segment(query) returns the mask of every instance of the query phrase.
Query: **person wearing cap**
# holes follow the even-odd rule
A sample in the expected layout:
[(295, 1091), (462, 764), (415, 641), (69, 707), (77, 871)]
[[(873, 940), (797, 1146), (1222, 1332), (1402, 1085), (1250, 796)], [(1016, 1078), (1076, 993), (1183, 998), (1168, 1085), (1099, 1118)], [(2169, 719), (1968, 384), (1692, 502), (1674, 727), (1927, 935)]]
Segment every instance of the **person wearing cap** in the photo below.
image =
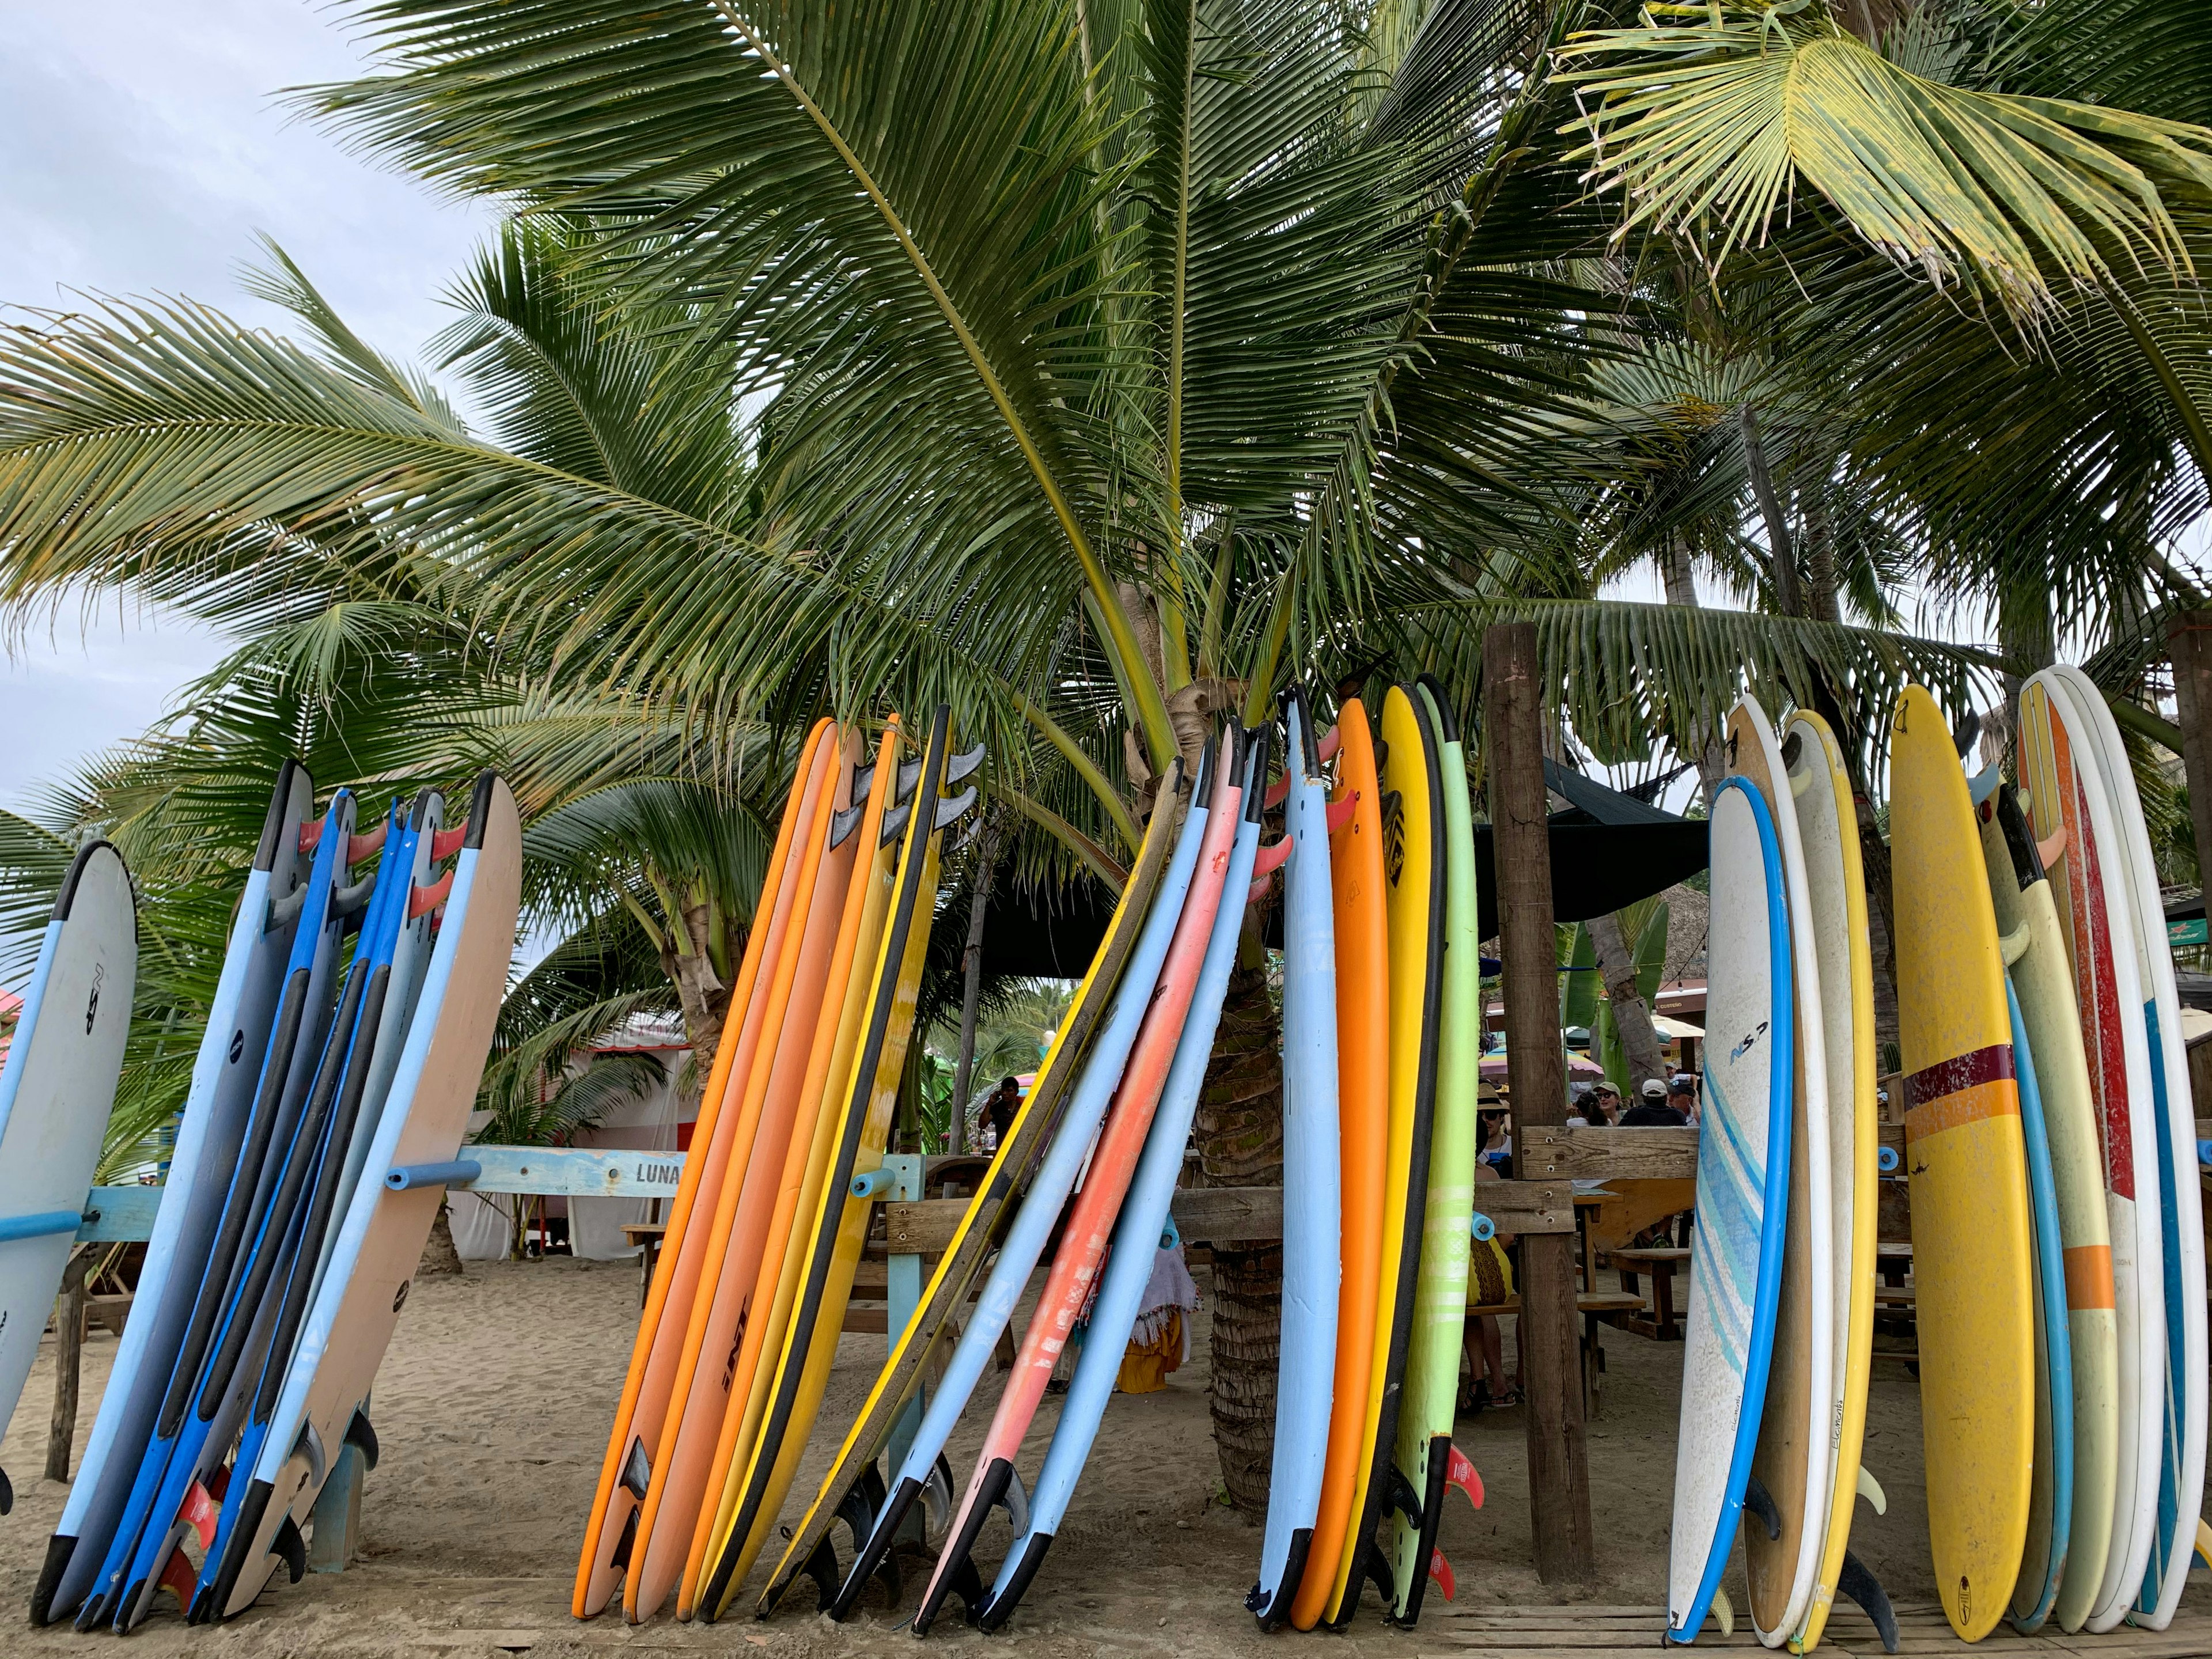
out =
[(1586, 1109), (1586, 1114), (1592, 1126), (1611, 1127), (1617, 1121), (1620, 1110), (1620, 1098), (1618, 1091), (1609, 1081), (1601, 1081), (1593, 1085)]
[(1688, 1118), (1669, 1103), (1668, 1084), (1656, 1078), (1646, 1078), (1640, 1085), (1638, 1103), (1626, 1112), (1620, 1120), (1621, 1127), (1687, 1127)]
[(1683, 1114), (1686, 1121), (1694, 1125), (1698, 1121), (1698, 1103), (1695, 1080), (1686, 1073), (1674, 1074), (1669, 1089), (1668, 1104)]

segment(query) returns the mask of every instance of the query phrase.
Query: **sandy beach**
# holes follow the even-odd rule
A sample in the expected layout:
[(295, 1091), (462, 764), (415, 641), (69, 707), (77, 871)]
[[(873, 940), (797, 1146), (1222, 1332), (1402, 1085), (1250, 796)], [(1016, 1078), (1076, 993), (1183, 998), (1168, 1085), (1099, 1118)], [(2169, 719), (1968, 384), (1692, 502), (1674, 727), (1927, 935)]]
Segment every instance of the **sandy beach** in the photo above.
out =
[[(465, 1277), (420, 1279), (377, 1382), (374, 1413), (384, 1456), (365, 1484), (361, 1560), (348, 1572), (275, 1583), (252, 1613), (219, 1630), (186, 1628), (170, 1601), (131, 1639), (132, 1654), (362, 1655), (758, 1650), (781, 1658), (915, 1652), (903, 1626), (916, 1590), (893, 1613), (878, 1601), (842, 1628), (814, 1614), (805, 1583), (775, 1620), (685, 1626), (665, 1615), (632, 1629), (613, 1616), (579, 1624), (567, 1612), (576, 1549), (637, 1316), (638, 1277), (634, 1265), (553, 1260), (471, 1266)], [(930, 1646), (962, 1650), (1012, 1639), (1042, 1655), (1242, 1655), (1285, 1650), (1256, 1632), (1241, 1601), (1257, 1571), (1259, 1522), (1221, 1505), (1207, 1413), (1206, 1311), (1194, 1328), (1194, 1358), (1161, 1394), (1115, 1397), (1063, 1532), (1009, 1632), (987, 1639), (949, 1616), (929, 1636)], [(1655, 1607), (1662, 1601), (1681, 1347), (1608, 1330), (1601, 1415), (1590, 1425), (1589, 1457), (1598, 1544), (1598, 1579), (1576, 1589), (1542, 1585), (1532, 1567), (1522, 1411), (1493, 1409), (1461, 1419), (1458, 1437), (1483, 1475), (1489, 1501), (1480, 1515), (1452, 1495), (1440, 1541), (1458, 1577), (1455, 1605), (1432, 1595), (1419, 1632), (1387, 1630), (1371, 1595), (1347, 1635), (1363, 1652), (1464, 1647), (1482, 1631), (1481, 1610), (1571, 1602)], [(1852, 1544), (1900, 1605), (1931, 1601), (1916, 1382), (1899, 1364), (1876, 1364), (1865, 1458), (1889, 1498), (1884, 1517), (1861, 1505)], [(66, 1489), (40, 1478), (52, 1392), (51, 1335), (0, 1455), (15, 1481), (17, 1505), (0, 1526), (0, 1602), (10, 1607), (11, 1654), (110, 1653), (112, 1636), (26, 1629), (19, 1621)], [(882, 1358), (882, 1337), (849, 1334), (785, 1522), (799, 1514)], [(78, 1445), (88, 1437), (116, 1344), (104, 1331), (88, 1340)], [(988, 1416), (973, 1407), (950, 1454), (963, 1479)], [(1004, 1516), (994, 1519), (978, 1553), (988, 1572), (1008, 1541)], [(1058, 1402), (1048, 1401), (1024, 1462), (1033, 1470)], [(1866, 1636), (1865, 1621), (1848, 1609), (1836, 1615), (1837, 1639)], [(2184, 1610), (2201, 1617), (2212, 1589), (2192, 1584)], [(1657, 1620), (1632, 1645), (1656, 1644)]]

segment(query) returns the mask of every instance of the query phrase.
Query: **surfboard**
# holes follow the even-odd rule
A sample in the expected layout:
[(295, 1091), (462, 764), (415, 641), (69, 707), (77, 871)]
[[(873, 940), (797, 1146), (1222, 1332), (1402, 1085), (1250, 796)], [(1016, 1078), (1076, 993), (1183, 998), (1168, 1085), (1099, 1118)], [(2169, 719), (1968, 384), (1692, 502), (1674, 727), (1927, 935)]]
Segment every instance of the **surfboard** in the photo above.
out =
[[(108, 842), (95, 841), (77, 852), (64, 878), (49, 919), (0, 1075), (0, 1433), (3, 1433), (30, 1372), (89, 1194), (119, 1075), (131, 1016), (137, 956), (135, 896), (121, 857)], [(0, 1472), (0, 1515), (12, 1508), (12, 1491)]]
[(723, 1184), (702, 1272), (623, 1591), (625, 1619), (636, 1624), (659, 1608), (683, 1577), (712, 1474), (714, 1456), (737, 1382), (736, 1365), (795, 1127), (803, 1121), (811, 1136), (817, 1114), (801, 1097), (860, 842), (849, 835), (832, 847), (831, 822), (852, 806), (858, 736), (841, 741), (833, 729), (830, 786), (811, 822), (803, 828), (789, 933), (772, 972), (765, 973), (762, 1030), (740, 1096), (733, 1170)]
[[(1422, 1018), (1415, 1066), (1425, 1071), (1431, 1103), (1426, 1164), (1419, 1209), (1407, 1217), (1408, 1230), (1419, 1235), (1403, 1387), (1391, 1449), (1388, 1576), (1376, 1575), (1395, 1623), (1416, 1623), (1425, 1597), (1449, 1474), (1466, 1301), (1475, 1156), (1480, 1025), (1478, 925), (1473, 881), (1472, 823), (1463, 753), (1443, 700), (1425, 684), (1401, 690), (1414, 720), (1423, 767), (1409, 795), (1427, 794), (1427, 915), (1414, 914), (1409, 932), (1426, 932), (1428, 950), (1418, 989), (1405, 999), (1408, 1016)], [(1419, 903), (1417, 843), (1420, 813), (1405, 813), (1408, 854), (1399, 888), (1409, 909)], [(1392, 715), (1398, 704), (1386, 702), (1385, 731), (1397, 760)]]
[(772, 1531), (819, 1409), (872, 1212), (869, 1201), (850, 1193), (853, 1180), (879, 1167), (900, 1085), (935, 903), (941, 835), (975, 799), (973, 785), (957, 798), (940, 794), (953, 773), (981, 765), (981, 749), (956, 759), (950, 749), (950, 708), (940, 703), (933, 714), (921, 760), (900, 769), (899, 784), (914, 791), (885, 820), (885, 833), (902, 841), (896, 894), (881, 949), (866, 1034), (854, 1064), (837, 1127), (837, 1151), (811, 1232), (807, 1274), (783, 1340), (759, 1439), (750, 1451), (744, 1487), (725, 1545), (711, 1568), (700, 1603), (720, 1614)]
[(1324, 1619), (1340, 1629), (1355, 1612), (1364, 1584), (1371, 1579), (1389, 1601), (1389, 1562), (1376, 1536), (1387, 1512), (1399, 1505), (1392, 1462), (1412, 1343), (1425, 1206), (1414, 1198), (1427, 1192), (1436, 1079), (1437, 1015), (1441, 996), (1444, 862), (1434, 737), (1403, 687), (1392, 686), (1384, 696), (1379, 775), (1388, 955), (1389, 1133), (1385, 1178), (1376, 1328), (1369, 1380), (1368, 1445), (1353, 1491), (1352, 1528)]
[[(2118, 1358), (2111, 1242), (2096, 1110), (2075, 999), (2075, 981), (2049, 878), (2015, 790), (2002, 784), (1978, 809), (1996, 926), (2008, 947), (2021, 950), (2008, 971), (2034, 1066), (2052, 1180), (2066, 1291), (2067, 1358), (2072, 1389), (2072, 1481), (2061, 1577), (2045, 1614), (2069, 1632), (2080, 1629), (2101, 1582), (2112, 1531), (2118, 1444)], [(2014, 1621), (2034, 1613), (2033, 1603), (2023, 1611), (2015, 1595)]]
[[(2063, 878), (2050, 884), (2072, 963), (2075, 1000), (2097, 1116), (2110, 1241), (2117, 1357), (2117, 1419), (2112, 1518), (2102, 1576), (2089, 1593), (2082, 1627), (2106, 1631), (2120, 1622), (2147, 1566), (2154, 1522), (2163, 1413), (2164, 1328), (2161, 1224), (2149, 1055), (2131, 905), (2113, 862), (2119, 839), (2086, 732), (2064, 685), (2039, 674), (2022, 685), (2021, 750), (2029, 825)], [(2076, 1585), (2069, 1571), (2057, 1605), (2061, 1623), (2076, 1604)]]
[(2029, 1512), (2021, 1565), (2011, 1602), (2012, 1620), (2017, 1628), (2033, 1631), (2046, 1620), (2063, 1577), (2070, 1534), (2073, 1474), (2072, 1379), (2063, 1249), (2050, 1148), (2031, 1044), (2015, 993), (2008, 979), (2007, 990), (2029, 1183), (2031, 1236), (2034, 1255), (2033, 1292), (2035, 1418)]
[(1138, 854), (1103, 938), (1064, 1016), (1032, 1085), (928, 1283), (906, 1331), (900, 1335), (804, 1520), (795, 1532), (757, 1605), (761, 1616), (772, 1613), (793, 1580), (803, 1573), (815, 1579), (825, 1607), (836, 1593), (840, 1576), (829, 1534), (841, 1516), (852, 1526), (856, 1551), (874, 1522), (881, 1478), (876, 1464), (894, 1425), (915, 1395), (942, 1339), (967, 1301), (988, 1258), (1001, 1247), (1078, 1079), (1094, 1035), (1124, 1006), (1115, 999), (1127, 973), (1131, 983), (1141, 976), (1132, 963), (1161, 893), (1171, 850), (1178, 846), (1183, 784), (1180, 761), (1171, 763)]
[[(322, 1059), (330, 1017), (331, 981), (349, 908), (368, 893), (343, 884), (353, 848), (355, 803), (349, 791), (337, 790), (319, 824), (301, 830), (301, 842), (314, 852), (278, 1003), (239, 1157), (230, 1171), (214, 1245), (203, 1266), (184, 1340), (164, 1385), (161, 1407), (94, 1588), (76, 1610), (78, 1629), (109, 1621), (127, 1629), (143, 1617), (149, 1573), (167, 1559), (174, 1546), (173, 1516), (198, 1468), (194, 1466), (228, 1393), (227, 1386), (201, 1385), (232, 1325), (235, 1295), (265, 1232), (276, 1189)], [(242, 1327), (249, 1340), (259, 1312), (258, 1297)], [(182, 1456), (183, 1468), (173, 1481), (172, 1467)]]
[(815, 1214), (834, 1145), (840, 1097), (830, 1079), (848, 1075), (867, 1011), (869, 993), (896, 873), (897, 847), (884, 844), (881, 831), (897, 773), (898, 721), (894, 715), (883, 732), (875, 763), (866, 773), (866, 798), (832, 821), (832, 837), (857, 836), (857, 847), (875, 849), (868, 863), (849, 880), (824, 998), (801, 1091), (802, 1109), (812, 1118), (791, 1136), (729, 1389), (729, 1401), (704, 1490), (711, 1501), (701, 1507), (678, 1593), (678, 1616), (692, 1618), (707, 1554), (726, 1530), (740, 1494), (741, 1458), (757, 1438), (770, 1378), (762, 1357), (780, 1342), (799, 1292), (806, 1258), (796, 1230), (799, 1217)]
[[(406, 920), (434, 921), (434, 933), (364, 1167), (290, 1363), (285, 1370), (261, 1456), (250, 1470), (251, 1485), (213, 1592), (212, 1608), (228, 1617), (246, 1610), (288, 1551), (297, 1563), (296, 1540), (343, 1443), (353, 1443), (373, 1465), (377, 1447), (366, 1411), (371, 1384), (396, 1327), (444, 1194), (438, 1186), (391, 1187), (385, 1176), (397, 1168), (452, 1161), (459, 1153), (492, 1040), (513, 948), (520, 896), (522, 848), (519, 811), (507, 783), (487, 771), (472, 786), (465, 823), (441, 834), (442, 799), (419, 799), (413, 816), (419, 857), (396, 866), (392, 907)], [(435, 863), (449, 852), (454, 860), (446, 878), (436, 877)]]
[[(1025, 1406), (1033, 1417), (1058, 1353), (1084, 1314), (1090, 1278), (1098, 1285), (1073, 1375), (1029, 1504), (1029, 1523), (1018, 1530), (988, 1595), (968, 1611), (982, 1631), (999, 1631), (1014, 1613), (1059, 1529), (1106, 1413), (1164, 1237), (1173, 1237), (1168, 1208), (1183, 1172), (1183, 1160), (1230, 980), (1259, 846), (1260, 809), (1267, 787), (1267, 734), (1261, 729), (1223, 779), (1240, 781), (1223, 794), (1212, 821), (1233, 820), (1228, 860), (1188, 1009), (1176, 1024), (1174, 1056), (1119, 1204), (1110, 1194), (1115, 1163), (1125, 1152), (1114, 1138), (1128, 1098), (1115, 1105), (1052, 1268), (1055, 1281), (1066, 1271), (1066, 1292), (1056, 1302), (1048, 1285), (1030, 1328), (1035, 1337), (1047, 1306), (1056, 1310), (1041, 1342), (1018, 1358), (983, 1450), (1010, 1461), (1021, 1447), (1012, 1425)], [(950, 1550), (938, 1565), (938, 1576), (965, 1595), (980, 1590), (980, 1579), (949, 1560)], [(1097, 1257), (1087, 1274), (1081, 1260), (1068, 1261), (1068, 1243)], [(994, 1477), (986, 1464), (977, 1463), (985, 1483)], [(915, 1613), (915, 1636), (926, 1627)]]
[(1327, 1458), (1340, 1267), (1338, 1249), (1340, 1220), (1335, 969), (1327, 793), (1312, 720), (1302, 696), (1295, 691), (1287, 698), (1285, 831), (1292, 845), (1284, 869), (1284, 1261), (1279, 1370), (1269, 1493), (1259, 1577), (1245, 1602), (1266, 1632), (1288, 1622), (1291, 1598), (1306, 1567)]
[(1210, 777), (1198, 778), (1187, 811), (1177, 812), (1182, 785), (1179, 761), (1167, 775), (1170, 790), (1155, 808), (1152, 835), (1176, 834), (1176, 846), (1129, 955), (1118, 988), (994, 1261), (884, 1501), (877, 1505), (863, 1537), (857, 1524), (854, 1559), (834, 1589), (823, 1586), (831, 1619), (848, 1617), (867, 1583), (886, 1564), (908, 1512), (922, 1491), (1015, 1309), (1086, 1158), (1093, 1135), (1109, 1104), (1154, 992), (1194, 875), (1207, 824)]
[(1816, 1648), (1838, 1590), (1865, 1602), (1878, 1627), (1894, 1622), (1885, 1595), (1848, 1547), (1856, 1501), (1870, 1376), (1878, 1211), (1876, 1063), (1869, 921), (1853, 791), (1840, 746), (1824, 719), (1801, 710), (1786, 720), (1781, 746), (1805, 860), (1813, 940), (1818, 957), (1829, 1148), (1833, 1384), (1830, 1408), (1829, 1477), (1821, 1549), (1810, 1600), (1789, 1642), (1793, 1652)]
[[(379, 878), (363, 921), (340, 1011), (353, 1006), (350, 1030), (334, 1033), (324, 1065), (337, 1068), (336, 1086), (307, 1170), (289, 1255), (270, 1283), (276, 1312), (258, 1360), (238, 1379), (252, 1388), (219, 1501), (210, 1475), (225, 1460), (227, 1449), (210, 1438), (211, 1469), (187, 1499), (187, 1514), (220, 1505), (213, 1529), (200, 1526), (203, 1559), (188, 1598), (187, 1621), (202, 1622), (219, 1613), (238, 1570), (225, 1571), (225, 1559), (238, 1543), (252, 1475), (272, 1426), (272, 1414), (320, 1272), (325, 1239), (333, 1231), (334, 1208), (351, 1158), (356, 1130), (368, 1110), (368, 1085), (375, 1070), (374, 1050), (392, 990), (391, 964), (410, 908), (422, 825), (416, 821), (400, 828), (396, 803), (384, 826)], [(250, 1531), (261, 1519), (258, 1511), (245, 1529)], [(304, 1545), (296, 1558), (304, 1571)]]
[(1668, 1642), (1694, 1642), (1716, 1599), (1738, 1531), (1768, 1385), (1781, 1285), (1790, 1180), (1795, 1078), (1794, 958), (1779, 841), (1765, 798), (1747, 777), (1723, 777), (1711, 805), (1707, 1035), (1690, 1285), (1684, 1323), (1683, 1370), (1668, 1563)]
[(2094, 684), (2078, 668), (2064, 665), (2046, 672), (2068, 684), (2086, 726), (2095, 739), (2126, 864), (2133, 903), (2150, 1063), (2160, 1208), (2166, 1347), (2155, 1534), (2141, 1588), (2128, 1614), (2131, 1622), (2158, 1630), (2170, 1624), (2189, 1570), (2203, 1495), (2207, 1425), (2207, 1321), (2202, 1203), (2189, 1073), (2159, 882), (2132, 768), (2110, 709)]
[(1338, 714), (1339, 775), (1332, 816), (1349, 811), (1331, 836), (1333, 921), (1336, 952), (1341, 1227), (1339, 1317), (1327, 1458), (1310, 1549), (1292, 1604), (1291, 1623), (1300, 1631), (1311, 1630), (1329, 1607), (1352, 1535), (1358, 1487), (1368, 1471), (1374, 1442), (1367, 1407), (1378, 1326), (1390, 1122), (1389, 998), (1389, 973), (1380, 791), (1372, 736), (1364, 705), (1357, 698), (1346, 701)]
[[(371, 1052), (404, 902), (404, 884), (371, 878), (367, 901), (312, 1088), (272, 1197), (268, 1225), (240, 1275), (234, 1318), (206, 1372), (196, 1414), (206, 1423), (197, 1441), (182, 1439), (173, 1457), (164, 1489), (185, 1480), (164, 1550), (151, 1524), (137, 1565), (143, 1589), (118, 1613), (118, 1623), (145, 1618), (159, 1588), (173, 1589), (193, 1623), (208, 1615), (217, 1548), (235, 1525), (281, 1378), (301, 1323), (371, 1066)], [(371, 847), (391, 850), (394, 813), (343, 857), (349, 863)], [(196, 1571), (185, 1544), (197, 1533), (205, 1571)], [(234, 1486), (224, 1486), (235, 1445), (242, 1460)], [(157, 1504), (155, 1520), (169, 1511)], [(304, 1547), (296, 1564), (304, 1571)]]
[(685, 1339), (708, 1258), (707, 1238), (731, 1169), (738, 1116), (730, 1079), (747, 1077), (766, 1010), (754, 997), (764, 966), (780, 951), (793, 905), (802, 827), (811, 823), (830, 771), (824, 749), (834, 725), (827, 719), (816, 722), (802, 748), (752, 921), (715, 1057), (702, 1093), (689, 1156), (668, 1212), (667, 1225), (613, 1422), (586, 1530), (572, 1600), (574, 1616), (592, 1617), (623, 1586)]
[(1833, 1462), (1836, 1248), (1830, 1105), (1819, 930), (1790, 780), (1777, 734), (1756, 700), (1747, 696), (1731, 711), (1725, 732), (1730, 772), (1747, 777), (1768, 806), (1780, 851), (1790, 921), (1796, 1030), (1788, 1226), (1772, 1357), (1751, 1480), (1770, 1499), (1773, 1516), (1745, 1533), (1750, 1618), (1763, 1644), (1779, 1646), (1796, 1629), (1809, 1608), (1825, 1549)]
[(206, 1267), (244, 1138), (289, 958), (308, 871), (300, 833), (314, 817), (313, 784), (306, 769), (289, 759), (281, 767), (235, 916), (179, 1123), (174, 1147), (132, 1304), (69, 1499), (49, 1546), (30, 1607), (33, 1622), (42, 1625), (70, 1614), (91, 1590), (145, 1454)]
[(1909, 685), (1900, 696), (1893, 723), (1890, 811), (1899, 1008), (1930, 1541), (1937, 1587), (1948, 1620), (1964, 1640), (1979, 1640), (2005, 1615), (2020, 1569), (2028, 1517), (2034, 1402), (2027, 1173), (1996, 930), (1968, 789), (1941, 710), (1923, 688)]

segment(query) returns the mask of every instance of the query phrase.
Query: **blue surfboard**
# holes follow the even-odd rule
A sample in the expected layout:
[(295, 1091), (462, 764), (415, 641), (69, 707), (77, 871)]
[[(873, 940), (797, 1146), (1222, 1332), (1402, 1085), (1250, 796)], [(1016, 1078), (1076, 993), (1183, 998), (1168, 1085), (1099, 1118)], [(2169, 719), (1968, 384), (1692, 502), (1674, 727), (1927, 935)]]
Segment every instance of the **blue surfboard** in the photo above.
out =
[[(2074, 1413), (2070, 1327), (2055, 1183), (2045, 1121), (2021, 1011), (2008, 974), (2006, 984), (2029, 1180), (2030, 1208), (2037, 1267), (2034, 1339), (2037, 1347), (2037, 1456), (2047, 1459), (2050, 1475), (2049, 1514), (2040, 1493), (2035, 1498), (2029, 1534), (2029, 1547), (2013, 1598), (2013, 1624), (2025, 1633), (2042, 1627), (2058, 1593), (2069, 1547), (2074, 1486)], [(2036, 1559), (2038, 1522), (2047, 1531), (2040, 1560)]]

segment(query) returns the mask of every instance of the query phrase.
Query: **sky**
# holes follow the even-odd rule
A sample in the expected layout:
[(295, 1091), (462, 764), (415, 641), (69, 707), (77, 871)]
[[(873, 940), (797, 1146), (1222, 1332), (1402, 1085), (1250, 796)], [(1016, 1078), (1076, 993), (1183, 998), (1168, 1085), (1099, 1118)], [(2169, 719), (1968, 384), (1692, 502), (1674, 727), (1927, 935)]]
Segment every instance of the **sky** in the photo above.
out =
[[(299, 0), (15, 0), (6, 8), (7, 48), (0, 53), (0, 320), (24, 320), (17, 308), (82, 306), (84, 295), (185, 295), (254, 325), (276, 325), (282, 315), (243, 293), (237, 272), (258, 256), (261, 233), (277, 240), (363, 337), (394, 355), (412, 356), (447, 318), (438, 297), (492, 221), (486, 209), (444, 198), (386, 167), (349, 154), (326, 131), (295, 115), (280, 101), (283, 88), (358, 74), (365, 60), (324, 6)], [(0, 804), (19, 805), (85, 754), (131, 735), (173, 708), (179, 690), (218, 660), (223, 641), (182, 621), (118, 613), (112, 600), (93, 617), (73, 607), (9, 645), (0, 684), (10, 708), (9, 741), (0, 748)]]

